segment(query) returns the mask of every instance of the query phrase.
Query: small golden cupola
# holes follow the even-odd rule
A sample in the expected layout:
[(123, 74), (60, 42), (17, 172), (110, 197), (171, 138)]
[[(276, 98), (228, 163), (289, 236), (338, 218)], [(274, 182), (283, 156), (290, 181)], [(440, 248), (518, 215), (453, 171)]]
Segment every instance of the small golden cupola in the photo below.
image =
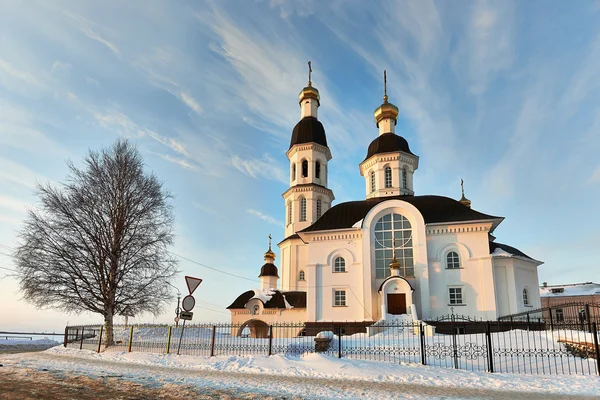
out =
[(379, 129), (379, 134), (382, 135), (386, 133), (395, 133), (395, 127), (399, 113), (398, 107), (393, 104), (388, 102), (387, 89), (387, 81), (386, 70), (384, 70), (384, 91), (383, 104), (376, 109), (374, 113), (374, 117), (376, 124)]
[(318, 89), (312, 86), (311, 76), (312, 72), (311, 61), (308, 61), (309, 72), (308, 81), (308, 85), (302, 89), (299, 95), (299, 103), (301, 107), (301, 118), (309, 117), (318, 118), (317, 111), (320, 104), (320, 97)]
[(464, 182), (461, 178), (461, 186), (462, 196), (459, 202), (469, 208), (471, 208), (471, 201), (465, 197), (464, 192)]
[(261, 281), (261, 289), (272, 289), (277, 288), (278, 274), (278, 268), (274, 265), (275, 255), (271, 248), (271, 242), (272, 238), (269, 234), (269, 247), (267, 251), (264, 255), (265, 264), (262, 266), (259, 277)]

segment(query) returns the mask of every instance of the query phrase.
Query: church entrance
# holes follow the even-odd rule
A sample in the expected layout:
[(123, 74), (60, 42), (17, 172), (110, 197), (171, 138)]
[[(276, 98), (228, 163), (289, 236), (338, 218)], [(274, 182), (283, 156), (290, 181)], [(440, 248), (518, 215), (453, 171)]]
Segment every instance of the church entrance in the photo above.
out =
[(246, 331), (249, 330), (248, 335), (252, 338), (267, 338), (269, 333), (269, 325), (264, 322), (260, 320), (253, 320), (248, 321), (241, 326), (238, 331), (236, 336), (245, 336), (245, 329), (248, 328)]
[(394, 315), (401, 315), (407, 313), (406, 302), (406, 295), (403, 293), (387, 293), (387, 313)]

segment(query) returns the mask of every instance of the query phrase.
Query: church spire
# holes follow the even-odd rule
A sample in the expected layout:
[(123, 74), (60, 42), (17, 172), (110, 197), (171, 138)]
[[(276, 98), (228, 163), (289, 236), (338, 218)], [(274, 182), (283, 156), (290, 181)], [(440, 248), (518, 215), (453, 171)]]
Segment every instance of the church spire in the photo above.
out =
[(308, 86), (304, 87), (299, 94), (299, 102), (301, 109), (301, 118), (309, 117), (318, 118), (317, 110), (320, 105), (320, 97), (318, 89), (312, 86), (312, 68), (311, 61), (308, 61)]
[(471, 201), (465, 197), (464, 192), (464, 182), (462, 178), (461, 181), (461, 186), (462, 196), (459, 202), (469, 208), (471, 207)]
[(269, 239), (269, 246), (268, 250), (264, 255), (264, 260), (269, 263), (273, 263), (276, 257), (276, 256), (272, 250), (271, 247), (271, 243), (272, 237), (270, 233), (268, 237)]
[(391, 103), (388, 102), (387, 89), (387, 74), (385, 69), (384, 71), (384, 91), (383, 104), (376, 109), (374, 113), (374, 116), (376, 124), (379, 129), (379, 134), (381, 135), (387, 133), (395, 133), (395, 126), (397, 122), (397, 118), (399, 113), (397, 107)]

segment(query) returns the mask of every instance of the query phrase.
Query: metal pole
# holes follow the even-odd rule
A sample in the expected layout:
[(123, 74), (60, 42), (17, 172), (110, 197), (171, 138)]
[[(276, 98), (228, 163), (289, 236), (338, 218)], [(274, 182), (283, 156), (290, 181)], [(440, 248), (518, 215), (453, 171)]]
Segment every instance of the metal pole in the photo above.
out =
[(103, 325), (101, 325), (99, 336), (98, 342), (97, 353), (100, 353), (102, 339), (103, 331)]
[(426, 355), (425, 338), (425, 334), (423, 324), (422, 322), (419, 323), (420, 339), (421, 357), (421, 361), (422, 365), (426, 365)]
[(588, 326), (588, 332), (591, 333), (592, 333), (592, 327), (591, 323), (590, 312), (589, 303), (586, 303), (585, 306), (585, 316), (587, 320)]
[(128, 352), (131, 352), (132, 343), (133, 335), (133, 326), (130, 327), (130, 332), (128, 344)]
[(215, 342), (216, 331), (216, 327), (214, 324), (212, 327), (211, 350), (210, 357), (212, 357), (214, 356)]
[(172, 328), (170, 325), (168, 328), (168, 335), (166, 347), (166, 354), (169, 354), (170, 348), (171, 338)]
[(181, 331), (180, 338), (177, 351), (177, 355), (179, 355), (180, 351), (181, 344), (184, 331), (186, 320), (184, 320)]
[(272, 354), (272, 348), (273, 330), (273, 326), (271, 325), (269, 325), (269, 337), (268, 352), (268, 356), (271, 356)]
[(342, 337), (341, 326), (338, 326), (338, 358), (341, 358), (342, 356)]
[(491, 334), (490, 323), (491, 322), (487, 321), (486, 326), (486, 334), (487, 344), (488, 356), (489, 372), (493, 373), (494, 371), (493, 358), (493, 351), (492, 347)]
[(593, 325), (593, 337), (595, 350), (596, 356), (597, 368), (597, 372), (600, 376), (600, 350), (598, 340), (598, 331), (596, 322), (594, 322)]
[(69, 327), (67, 326), (65, 327), (64, 338), (64, 346), (66, 349), (68, 341), (68, 337)]
[(85, 328), (82, 327), (81, 338), (80, 346), (80, 350), (81, 350), (83, 345), (84, 337)]

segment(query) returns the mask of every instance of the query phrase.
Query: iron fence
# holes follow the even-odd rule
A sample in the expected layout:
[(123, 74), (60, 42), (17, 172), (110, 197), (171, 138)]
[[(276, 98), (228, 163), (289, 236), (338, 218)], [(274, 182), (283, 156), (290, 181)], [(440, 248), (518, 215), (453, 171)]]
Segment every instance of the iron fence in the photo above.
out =
[[(417, 363), (439, 367), (478, 371), (537, 374), (600, 374), (600, 357), (597, 323), (592, 321), (589, 330), (580, 330), (580, 323), (554, 323), (552, 330), (538, 329), (539, 325), (520, 324), (514, 329), (507, 330), (507, 321), (470, 321), (451, 318), (445, 326), (445, 333), (436, 333), (434, 326), (421, 322), (381, 321), (366, 327), (364, 322), (330, 323), (319, 323), (318, 328), (305, 323), (283, 323), (250, 327), (239, 324), (193, 324), (183, 327), (157, 325), (113, 326), (113, 339), (106, 347), (107, 334), (102, 326), (72, 326), (65, 329), (65, 347), (102, 351), (133, 351), (200, 356), (239, 355), (273, 355), (300, 356), (318, 351), (334, 357), (402, 363)], [(319, 349), (318, 341), (327, 344)]]
[(501, 317), (497, 320), (508, 322), (522, 322), (531, 323), (535, 322), (545, 324), (545, 329), (554, 329), (554, 324), (562, 325), (569, 324), (577, 329), (584, 330), (591, 332), (593, 323), (600, 324), (600, 304), (594, 303), (569, 302), (569, 303), (554, 304), (550, 306)]

